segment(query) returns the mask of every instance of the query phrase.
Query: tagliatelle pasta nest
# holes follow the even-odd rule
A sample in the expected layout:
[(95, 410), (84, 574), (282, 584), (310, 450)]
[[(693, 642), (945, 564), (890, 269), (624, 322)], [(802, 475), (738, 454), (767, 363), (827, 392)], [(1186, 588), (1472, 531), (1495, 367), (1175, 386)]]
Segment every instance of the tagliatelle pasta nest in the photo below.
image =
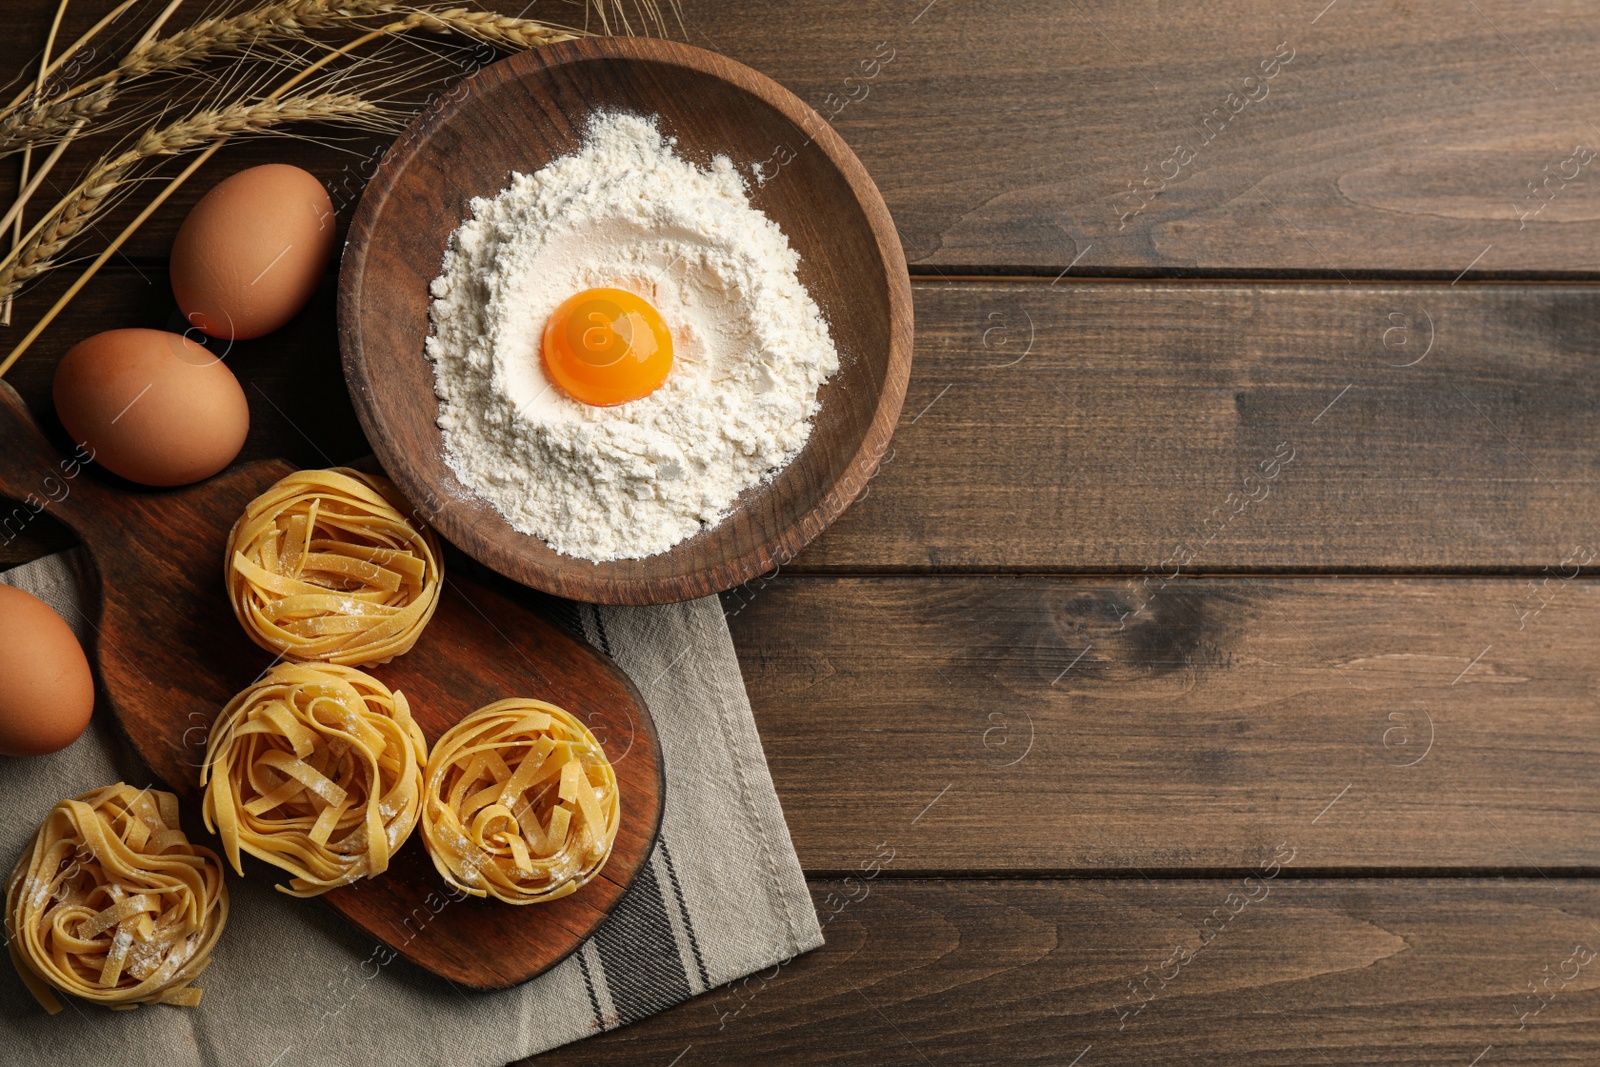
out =
[(437, 741), (428, 760), (422, 821), (423, 838), (436, 867), (450, 885), (477, 896), (491, 896), (514, 905), (558, 899), (573, 893), (600, 872), (610, 854), (619, 826), (621, 811), (616, 773), (594, 735), (567, 711), (539, 700), (515, 698), (494, 703), (469, 715)]
[(228, 595), (237, 617), (256, 643), (289, 659), (358, 666), (382, 663), (411, 650), (437, 606), (443, 577), (440, 549), (432, 530), (412, 524), (402, 513), (403, 500), (388, 480), (344, 468), (300, 471), (285, 477), (250, 503), (230, 534), (225, 565)]
[(56, 804), (36, 833), (9, 878), (6, 896), (6, 926), (12, 963), (39, 1003), (54, 1015), (63, 1008), (56, 991), (124, 1010), (149, 1003), (196, 1006), (202, 993), (190, 984), (205, 967), (228, 918), (228, 899), (220, 860), (211, 850), (191, 844), (180, 826), (175, 795), (119, 783)]
[(205, 789), (202, 812), (206, 827), (221, 836), (225, 855), (241, 875), (241, 849), (290, 873), (294, 878), (279, 890), (298, 897), (310, 897), (386, 871), (390, 859), (417, 825), (427, 744), (403, 696), (361, 671), (341, 666), (282, 664), (228, 704), (213, 727), (200, 780)]

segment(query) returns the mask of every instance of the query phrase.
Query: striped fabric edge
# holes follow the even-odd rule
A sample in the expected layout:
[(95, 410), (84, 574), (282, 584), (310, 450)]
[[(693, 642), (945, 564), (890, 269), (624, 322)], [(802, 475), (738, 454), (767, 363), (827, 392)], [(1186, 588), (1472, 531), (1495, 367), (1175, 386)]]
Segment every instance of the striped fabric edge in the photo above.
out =
[[(580, 956), (597, 1028), (608, 1030), (640, 1020), (709, 990), (710, 980), (666, 836), (663, 831), (649, 859), (611, 915), (591, 939)], [(574, 605), (583, 636), (609, 656), (614, 655), (601, 611), (596, 605)]]

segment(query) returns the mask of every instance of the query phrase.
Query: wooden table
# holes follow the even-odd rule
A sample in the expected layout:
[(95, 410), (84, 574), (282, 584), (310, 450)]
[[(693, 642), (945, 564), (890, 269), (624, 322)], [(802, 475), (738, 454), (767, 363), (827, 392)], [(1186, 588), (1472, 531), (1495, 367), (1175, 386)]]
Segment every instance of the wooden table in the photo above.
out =
[[(683, 2), (686, 39), (751, 63), (824, 110), (874, 174), (895, 216), (915, 278), (917, 361), (891, 459), (843, 519), (781, 574), (725, 598), (771, 767), (829, 944), (765, 976), (541, 1059), (550, 1064), (1306, 1064), (1600, 1063), (1600, 884), (1595, 877), (1600, 660), (1592, 644), (1600, 605), (1600, 388), (1593, 361), (1600, 240), (1599, 111), (1600, 23), (1580, 0), (1536, 6), (1505, 0), (1228, 0), (1180, 5), (1108, 0), (815, 0), (802, 4)], [(335, 360), (331, 283), (298, 322), (231, 355), (255, 416), (246, 454), (320, 465), (364, 452)], [(198, 182), (158, 216), (7, 378), (44, 410), (52, 364), (74, 340), (110, 326), (170, 324), (165, 251)], [(346, 217), (366, 158), (281, 141), (230, 148), (208, 168), (210, 179), (267, 159), (300, 161), (328, 180)], [(18, 71), (41, 43), (53, 0), (13, 0), (0, 69)], [(65, 543), (43, 520), (0, 556), (19, 562)], [(18, 305), (22, 326), (61, 288), (54, 281)], [(868, 79), (861, 60), (894, 56)]]

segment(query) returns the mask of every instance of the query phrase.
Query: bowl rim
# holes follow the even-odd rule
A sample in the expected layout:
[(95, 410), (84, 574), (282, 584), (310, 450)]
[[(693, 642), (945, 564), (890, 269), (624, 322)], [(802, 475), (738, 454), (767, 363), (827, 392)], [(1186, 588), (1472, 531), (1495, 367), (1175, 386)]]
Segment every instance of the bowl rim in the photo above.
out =
[[(598, 604), (644, 605), (672, 603), (720, 593), (781, 568), (827, 528), (863, 490), (886, 453), (904, 401), (912, 359), (913, 319), (910, 279), (899, 235), (880, 192), (850, 147), (812, 107), (771, 78), (726, 56), (679, 42), (640, 37), (584, 37), (515, 53), (468, 75), (416, 117), (387, 149), (362, 193), (343, 247), (337, 286), (337, 325), (343, 373), (357, 418), (382, 467), (412, 505), (415, 514), (470, 557), (520, 584), (562, 597)], [(373, 392), (377, 380), (363, 343), (358, 310), (365, 287), (368, 250), (375, 235), (375, 223), (409, 162), (436, 127), (476, 100), (470, 86), (482, 82), (544, 78), (569, 65), (608, 60), (638, 61), (680, 67), (727, 82), (772, 107), (806, 133), (848, 185), (868, 224), (888, 297), (888, 348), (885, 375), (874, 412), (860, 443), (840, 474), (821, 487), (814, 503), (785, 527), (765, 533), (759, 542), (734, 556), (680, 575), (617, 578), (573, 573), (593, 562), (573, 556), (571, 569), (548, 566), (501, 542), (476, 532), (474, 523), (451, 507), (448, 496), (417, 474), (378, 415)], [(521, 534), (492, 508), (494, 519), (520, 538)]]

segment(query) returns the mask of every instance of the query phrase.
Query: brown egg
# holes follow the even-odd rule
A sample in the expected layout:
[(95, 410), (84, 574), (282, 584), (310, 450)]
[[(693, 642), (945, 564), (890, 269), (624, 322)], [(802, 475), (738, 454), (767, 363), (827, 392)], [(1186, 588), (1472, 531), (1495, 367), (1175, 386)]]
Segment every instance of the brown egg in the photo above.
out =
[(59, 751), (80, 736), (89, 722), (94, 702), (94, 687), (88, 663), (74, 632), (48, 604), (31, 594), (9, 586), (0, 586), (0, 755), (30, 756)]
[(243, 171), (217, 184), (192, 209), (179, 230), (171, 250), (170, 275), (174, 294), (187, 321), (211, 336), (228, 339), (252, 339), (281, 328), (306, 304), (318, 285), (333, 248), (335, 221), (331, 200), (319, 180), (299, 167), (270, 163)]
[(240, 451), (250, 426), (246, 396), (231, 371), (206, 348), (177, 334), (147, 329), (122, 329), (97, 334), (75, 345), (62, 359), (54, 376), (53, 393), (57, 413), (75, 443), (86, 444), (94, 452), (94, 460), (124, 478), (150, 486), (184, 485), (207, 478), (225, 468)]

